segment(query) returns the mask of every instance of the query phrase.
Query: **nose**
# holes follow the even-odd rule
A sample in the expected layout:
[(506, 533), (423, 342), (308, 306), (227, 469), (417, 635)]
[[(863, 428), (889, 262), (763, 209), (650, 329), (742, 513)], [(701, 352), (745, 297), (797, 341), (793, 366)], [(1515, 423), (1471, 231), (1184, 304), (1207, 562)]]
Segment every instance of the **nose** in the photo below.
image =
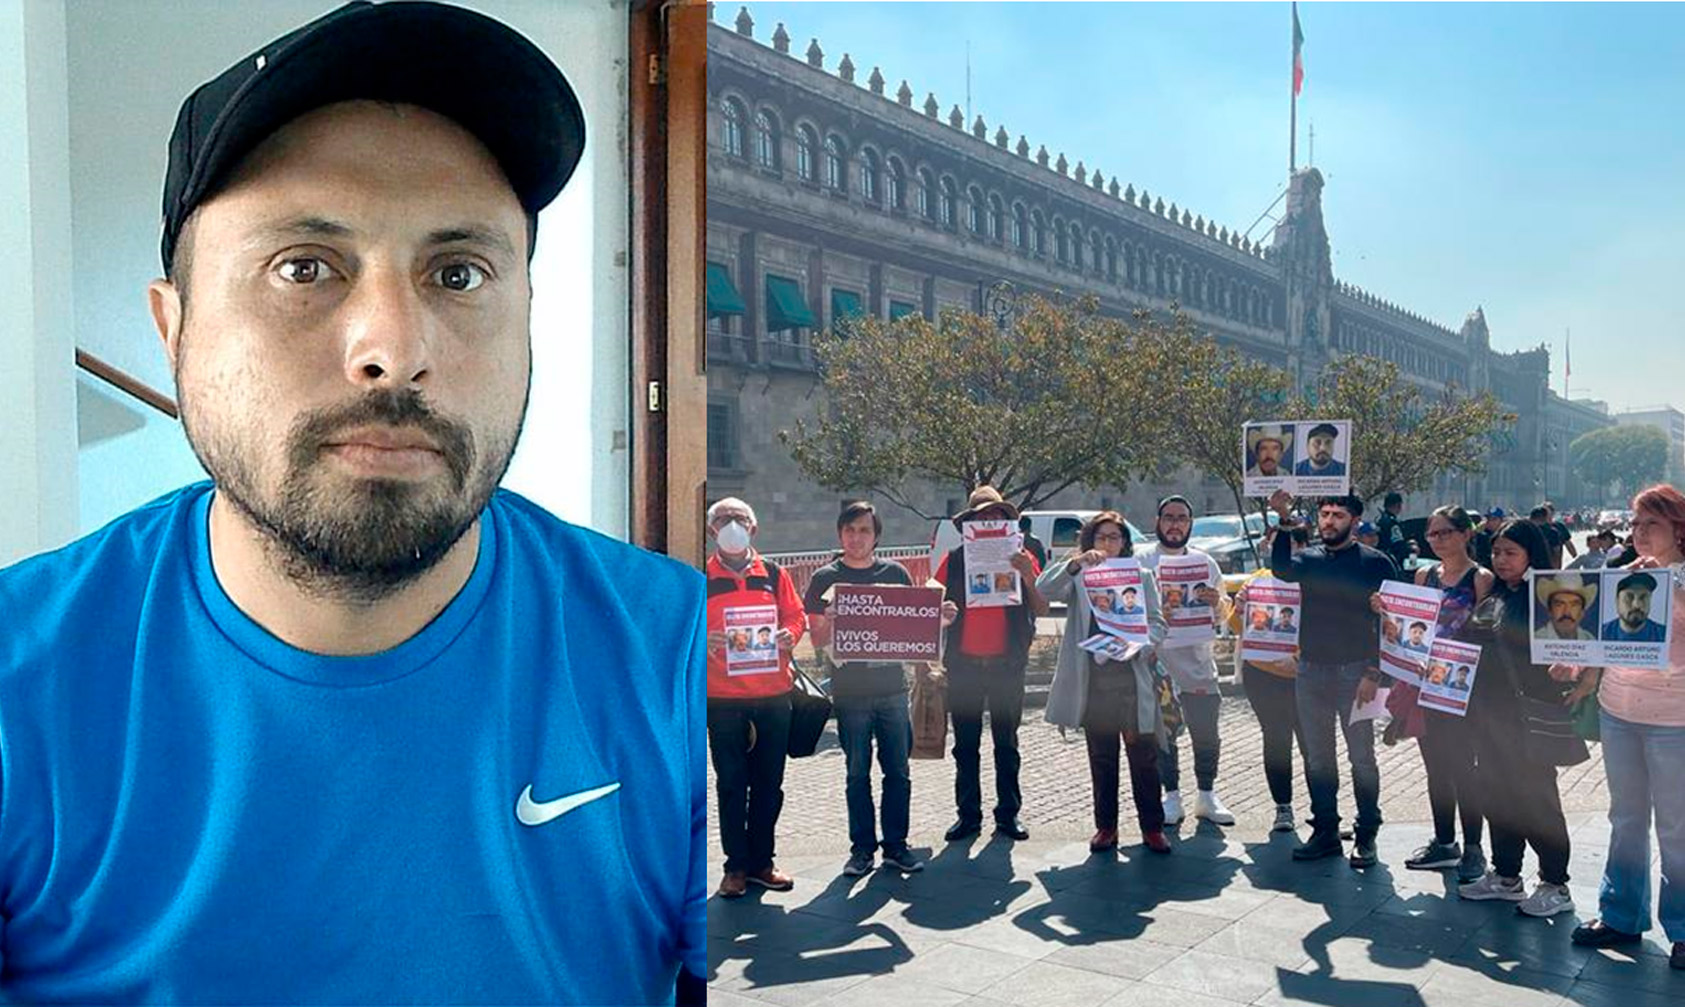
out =
[(362, 272), (342, 307), (345, 376), (351, 383), (367, 388), (404, 388), (422, 384), (429, 375), (431, 346), (430, 317), (419, 291), (404, 270), (383, 265), (373, 265)]

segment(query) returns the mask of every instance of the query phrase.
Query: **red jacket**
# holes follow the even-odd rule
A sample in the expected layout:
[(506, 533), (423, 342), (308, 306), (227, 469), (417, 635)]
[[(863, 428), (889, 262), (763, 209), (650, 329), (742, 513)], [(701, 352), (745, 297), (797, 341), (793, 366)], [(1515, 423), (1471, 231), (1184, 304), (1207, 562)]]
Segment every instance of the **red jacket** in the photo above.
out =
[[(708, 632), (723, 632), (725, 609), (743, 606), (776, 605), (778, 625), (799, 641), (808, 627), (803, 604), (788, 573), (780, 570), (774, 579), (766, 563), (757, 553), (741, 575), (726, 567), (716, 554), (709, 557), (705, 567), (708, 599)], [(749, 699), (781, 695), (791, 690), (793, 681), (789, 651), (780, 650), (778, 673), (728, 676), (725, 649), (710, 647), (707, 658), (707, 694), (709, 698)]]

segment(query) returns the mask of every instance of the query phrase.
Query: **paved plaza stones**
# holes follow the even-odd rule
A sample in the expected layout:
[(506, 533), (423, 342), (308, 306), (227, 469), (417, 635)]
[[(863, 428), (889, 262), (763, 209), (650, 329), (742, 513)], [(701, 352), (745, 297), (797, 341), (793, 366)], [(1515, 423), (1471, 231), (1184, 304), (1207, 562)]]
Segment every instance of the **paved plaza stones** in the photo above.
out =
[[(1031, 1005), (1035, 1007), (1216, 1007), (1237, 1004), (1391, 1005), (1657, 1007), (1685, 1004), (1685, 973), (1669, 970), (1662, 936), (1654, 930), (1639, 949), (1593, 951), (1572, 946), (1567, 937), (1577, 922), (1595, 915), (1597, 887), (1606, 850), (1605, 794), (1600, 760), (1564, 771), (1562, 787), (1573, 835), (1572, 888), (1578, 912), (1543, 920), (1520, 917), (1509, 904), (1461, 902), (1451, 874), (1406, 871), (1402, 860), (1430, 837), (1425, 782), (1413, 741), (1380, 749), (1385, 817), (1378, 867), (1356, 872), (1342, 860), (1292, 863), (1293, 836), (1267, 832), (1273, 812), (1262, 777), (1260, 737), (1244, 698), (1224, 701), (1222, 794), (1239, 819), (1235, 827), (1183, 824), (1172, 856), (1153, 855), (1137, 845), (1125, 788), (1121, 851), (1089, 855), (1090, 795), (1084, 747), (1077, 731), (1064, 738), (1031, 710), (1023, 728), (1025, 819), (1033, 838), (1017, 844), (988, 834), (950, 847), (940, 837), (953, 815), (950, 761), (913, 762), (912, 845), (931, 860), (923, 873), (906, 877), (880, 870), (857, 880), (840, 875), (848, 851), (842, 759), (829, 732), (818, 755), (789, 763), (777, 862), (798, 880), (794, 891), (709, 902), (710, 1005)], [(711, 834), (711, 881), (720, 871), (718, 833)], [(984, 795), (993, 788), (984, 757)]]

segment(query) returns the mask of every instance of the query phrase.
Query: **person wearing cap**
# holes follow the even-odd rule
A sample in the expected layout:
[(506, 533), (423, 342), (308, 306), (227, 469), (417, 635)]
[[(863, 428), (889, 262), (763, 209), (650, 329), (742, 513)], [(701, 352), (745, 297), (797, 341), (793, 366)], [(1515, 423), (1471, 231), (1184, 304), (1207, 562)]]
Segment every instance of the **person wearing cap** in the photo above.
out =
[(1540, 639), (1576, 640), (1583, 641), (1595, 640), (1596, 636), (1582, 625), (1586, 612), (1595, 602), (1599, 586), (1577, 574), (1565, 573), (1556, 578), (1540, 577), (1535, 584), (1536, 597), (1547, 617), (1535, 627), (1535, 636)]
[(533, 43), (489, 17), (441, 4), (349, 4), (265, 45), (186, 97), (169, 141), (161, 249), (165, 277), (147, 287), (149, 307), (174, 373), (187, 440), (211, 477), (140, 507), (86, 538), (0, 572), (0, 737), (4, 738), (0, 847), (0, 1002), (658, 1002), (699, 999), (706, 970), (703, 578), (679, 563), (567, 523), (499, 485), (520, 434), (531, 374), (528, 264), (537, 216), (573, 174), (587, 136), (580, 106), (559, 69)]
[(1247, 427), (1247, 451), (1252, 460), (1252, 464), (1245, 473), (1248, 477), (1271, 478), (1289, 475), (1283, 466), (1283, 462), (1288, 460), (1292, 444), (1292, 430), (1276, 423)]
[(1294, 476), (1325, 477), (1337, 477), (1346, 475), (1346, 465), (1334, 457), (1335, 446), (1339, 435), (1338, 427), (1330, 423), (1320, 423), (1311, 427), (1305, 438), (1305, 457), (1296, 464), (1293, 470)]
[(1491, 570), (1493, 542), (1503, 525), (1507, 515), (1503, 507), (1492, 507), (1486, 513), (1484, 522), (1472, 539), (1473, 554), (1476, 565), (1485, 569)]
[[(1384, 581), (1398, 579), (1397, 566), (1383, 553), (1357, 543), (1351, 534), (1363, 511), (1363, 501), (1354, 495), (1323, 497), (1317, 505), (1317, 542), (1295, 554), (1290, 537), (1279, 534), (1274, 539), (1269, 567), (1280, 580), (1301, 585), (1300, 660), (1295, 682), (1295, 698), (1312, 809), (1312, 834), (1292, 852), (1296, 860), (1312, 860), (1344, 853), (1339, 826), (1336, 726), (1344, 733), (1357, 809), (1350, 864), (1358, 869), (1378, 862), (1376, 841), (1381, 822), (1379, 766), (1375, 758), (1374, 722), (1350, 720), (1354, 704), (1372, 702), (1379, 687), (1379, 618), (1368, 601)], [(1293, 496), (1278, 490), (1268, 501), (1281, 517), (1280, 526), (1290, 532), (1298, 525), (1289, 508)]]
[[(1048, 603), (1035, 584), (1040, 571), (1033, 556), (1021, 549), (1010, 559), (1021, 586), (1021, 602), (1012, 606), (967, 608), (961, 586), (967, 582), (963, 544), (952, 549), (941, 561), (934, 577), (946, 590), (944, 618), (951, 620), (946, 631), (944, 656), (948, 705), (954, 736), (956, 820), (944, 836), (951, 843), (980, 833), (982, 821), (980, 757), (983, 712), (988, 711), (993, 749), (996, 797), (994, 816), (996, 832), (1016, 840), (1029, 838), (1019, 816), (1022, 803), (1018, 730), (1022, 717), (1027, 658), (1036, 633), (1035, 620), (1047, 614)], [(958, 528), (971, 521), (1018, 521), (1020, 511), (992, 486), (981, 486), (970, 494), (967, 508), (952, 519)]]
[(1372, 522), (1362, 521), (1357, 526), (1354, 536), (1360, 544), (1378, 549), (1380, 544), (1380, 532)]
[(1403, 505), (1403, 496), (1396, 492), (1388, 492), (1383, 499), (1383, 509), (1376, 528), (1378, 543), (1375, 547), (1386, 553), (1402, 571), (1407, 563), (1415, 553), (1414, 543), (1406, 536), (1399, 518)]
[[(1157, 659), (1174, 688), (1191, 741), (1197, 789), (1192, 811), (1195, 817), (1222, 826), (1234, 825), (1235, 818), (1215, 789), (1221, 750), (1219, 723), (1221, 702), (1213, 644), (1209, 640), (1190, 644), (1157, 646)], [(1193, 588), (1200, 602), (1208, 607), (1213, 627), (1228, 614), (1219, 608), (1228, 604), (1226, 597), (1208, 585), (1221, 580), (1221, 572), (1213, 557), (1188, 545), (1193, 517), (1191, 503), (1183, 496), (1172, 494), (1158, 503), (1155, 529), (1156, 543), (1140, 555), (1142, 569), (1157, 573), (1162, 556), (1203, 558), (1206, 568), (1206, 583)], [(1163, 800), (1166, 824), (1177, 825), (1185, 818), (1181, 790), (1179, 747), (1173, 732), (1160, 740), (1164, 753), (1158, 768), (1165, 792)], [(1168, 621), (1176, 604), (1166, 599), (1164, 617)]]
[(1655, 577), (1643, 571), (1637, 571), (1622, 577), (1616, 585), (1616, 618), (1602, 626), (1601, 640), (1660, 643), (1666, 640), (1666, 627), (1651, 618), (1652, 601), (1659, 584)]

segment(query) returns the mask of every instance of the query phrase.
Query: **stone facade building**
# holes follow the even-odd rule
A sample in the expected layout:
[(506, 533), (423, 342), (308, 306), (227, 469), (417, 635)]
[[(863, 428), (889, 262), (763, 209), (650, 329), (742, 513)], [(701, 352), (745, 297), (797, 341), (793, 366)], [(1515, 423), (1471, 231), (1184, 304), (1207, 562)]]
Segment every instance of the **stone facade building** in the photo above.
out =
[[(905, 79), (893, 88), (879, 67), (863, 73), (846, 54), (831, 68), (817, 38), (798, 56), (782, 23), (763, 44), (746, 8), (728, 26), (709, 25), (707, 211), (709, 496), (742, 495), (760, 511), (763, 549), (819, 549), (834, 541), (834, 516), (843, 497), (805, 480), (777, 436), (826, 400), (810, 349), (812, 335), (857, 312), (892, 319), (914, 312), (933, 319), (946, 307), (997, 313), (1004, 291), (1094, 295), (1107, 315), (1177, 306), (1218, 341), (1280, 365), (1307, 385), (1336, 356), (1358, 353), (1387, 358), (1430, 393), (1456, 387), (1493, 390), (1520, 420), (1495, 441), (1487, 476), (1445, 481), (1413, 505), (1452, 500), (1520, 507), (1547, 496), (1572, 506), (1565, 458), (1571, 437), (1612, 420), (1550, 392), (1548, 352), (1496, 353), (1480, 308), (1453, 330), (1335, 279), (1321, 205), (1323, 178), (1313, 167), (1292, 178), (1284, 214), (1267, 246), (1164, 198), (988, 123), (916, 94)], [(1152, 501), (1172, 488), (1189, 494), (1203, 511), (1233, 510), (1227, 491), (1193, 474), (1175, 486), (1133, 486), (1124, 491), (1070, 491), (1048, 507), (1121, 507), (1138, 524), (1149, 524)], [(886, 507), (886, 544), (928, 542), (931, 522), (898, 508)], [(960, 488), (931, 486), (921, 499), (926, 514), (954, 513)]]

